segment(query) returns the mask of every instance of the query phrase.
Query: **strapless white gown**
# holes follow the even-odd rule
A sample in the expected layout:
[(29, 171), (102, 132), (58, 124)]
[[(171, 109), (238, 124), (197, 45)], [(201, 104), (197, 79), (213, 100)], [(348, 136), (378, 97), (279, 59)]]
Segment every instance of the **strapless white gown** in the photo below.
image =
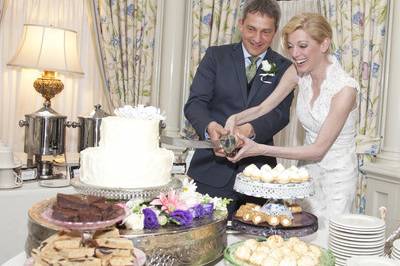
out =
[[(356, 124), (358, 116), (357, 108), (350, 112), (350, 114), (341, 132), (336, 140), (322, 160), (317, 162), (300, 162), (309, 172), (315, 183), (315, 195), (312, 197), (303, 201), (304, 208), (318, 217), (320, 228), (318, 234), (318, 241), (321, 246), (327, 247), (328, 239), (328, 224), (329, 218), (341, 214), (350, 212), (352, 207), (356, 191), (357, 177), (358, 173), (357, 160), (355, 149)], [(332, 63), (327, 69), (326, 79), (321, 85), (320, 94), (311, 108), (310, 102), (312, 97), (311, 77), (308, 75), (301, 77), (299, 81), (299, 89), (296, 109), (297, 115), (305, 131), (305, 137), (304, 146), (314, 142), (329, 112), (332, 97), (341, 90), (344, 86), (354, 87), (359, 93), (359, 87), (357, 82), (346, 73), (338, 62), (335, 57), (329, 56)]]

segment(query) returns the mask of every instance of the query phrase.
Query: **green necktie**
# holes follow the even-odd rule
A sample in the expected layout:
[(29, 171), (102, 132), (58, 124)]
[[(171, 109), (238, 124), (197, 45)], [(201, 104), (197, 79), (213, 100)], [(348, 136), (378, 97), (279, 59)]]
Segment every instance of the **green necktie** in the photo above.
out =
[(252, 57), (247, 57), (249, 58), (251, 63), (246, 67), (246, 73), (247, 81), (249, 84), (254, 77), (256, 73), (257, 69), (257, 62), (259, 58), (258, 56), (250, 56)]

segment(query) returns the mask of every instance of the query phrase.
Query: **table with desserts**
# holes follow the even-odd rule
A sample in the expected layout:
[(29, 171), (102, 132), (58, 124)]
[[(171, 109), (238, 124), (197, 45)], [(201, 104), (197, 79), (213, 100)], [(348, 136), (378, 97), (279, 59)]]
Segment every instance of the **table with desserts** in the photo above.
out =
[[(28, 239), (33, 235), (26, 233), (27, 209), (37, 203), (42, 204), (42, 202), (50, 197), (54, 198), (55, 194), (60, 192), (73, 193), (77, 191), (84, 194), (95, 194), (99, 192), (95, 189), (88, 189), (80, 183), (72, 181), (74, 187), (68, 187), (55, 190), (56, 189), (44, 188), (40, 187), (35, 183), (25, 184), (24, 188), (20, 190), (7, 191), (5, 194), (13, 195), (22, 202), (16, 206), (21, 206), (23, 202), (25, 204), (23, 208), (18, 208), (21, 213), (8, 214), (9, 219), (15, 219), (17, 214), (20, 217), (25, 217), (17, 219), (21, 223), (23, 220), (24, 225), (18, 225), (24, 229), (19, 235), (15, 235), (15, 223), (10, 226), (14, 229), (9, 232), (10, 236), (2, 239), (13, 239), (13, 243), (19, 247), (10, 248), (9, 254), (4, 254), (4, 260), (9, 258), (13, 255), (18, 254), (7, 262), (6, 265), (19, 265), (18, 263), (25, 259), (25, 252), (19, 252), (28, 235)], [(226, 245), (229, 246), (237, 242), (243, 241), (250, 238), (258, 238), (254, 234), (250, 235), (245, 232), (239, 232), (235, 230), (231, 230), (229, 226), (226, 232), (226, 236), (217, 240), (216, 244)], [(312, 234), (307, 236), (301, 237), (304, 241), (311, 243), (318, 243), (318, 234)], [(121, 194), (115, 194), (115, 191), (107, 189), (100, 194), (105, 194), (109, 197), (121, 197)], [(36, 223), (32, 221), (32, 213), (30, 213), (29, 222), (30, 231), (36, 231), (35, 226), (37, 227)], [(211, 262), (211, 265), (223, 265), (223, 261), (220, 261), (221, 257), (214, 255), (213, 254), (215, 260)], [(226, 220), (218, 218), (216, 222), (220, 226), (222, 222), (226, 223)], [(25, 250), (32, 250), (29, 246), (30, 241), (26, 241)], [(41, 236), (43, 240), (49, 236), (49, 232), (45, 232), (47, 236)], [(1, 202), (10, 202), (14, 201), (10, 198)], [(37, 231), (42, 235), (41, 228)], [(224, 242), (223, 238), (227, 239), (225, 243)], [(180, 232), (175, 230), (175, 234)], [(159, 264), (150, 264), (154, 266)], [(17, 237), (18, 241), (14, 241)], [(35, 244), (37, 246), (40, 241)], [(183, 238), (186, 238), (183, 233)], [(225, 235), (225, 228), (223, 232)], [(24, 197), (21, 195), (27, 195)]]

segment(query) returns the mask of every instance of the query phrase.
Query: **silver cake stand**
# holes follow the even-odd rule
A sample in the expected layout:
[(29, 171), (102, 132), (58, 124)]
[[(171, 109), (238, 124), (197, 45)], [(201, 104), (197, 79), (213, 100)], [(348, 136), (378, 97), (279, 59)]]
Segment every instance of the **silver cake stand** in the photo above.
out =
[[(273, 214), (279, 216), (279, 215), (286, 212), (290, 212), (288, 208), (284, 205), (284, 200), (304, 199), (314, 194), (314, 185), (312, 180), (300, 183), (277, 184), (275, 183), (266, 183), (259, 181), (254, 181), (240, 173), (237, 175), (234, 186), (234, 190), (243, 194), (255, 197), (270, 199), (276, 205), (281, 205), (279, 212)], [(318, 218), (314, 215), (303, 210), (302, 212), (293, 214), (292, 225), (287, 227), (279, 226), (272, 226), (267, 223), (256, 225), (235, 216), (232, 219), (232, 228), (239, 231), (249, 234), (268, 237), (268, 236), (276, 234), (286, 238), (296, 236), (296, 237), (305, 236), (313, 233), (318, 230)], [(268, 209), (268, 202), (261, 208)]]
[(182, 188), (182, 182), (178, 178), (172, 177), (170, 182), (167, 184), (162, 186), (142, 188), (113, 188), (97, 186), (87, 184), (83, 182), (78, 178), (71, 179), (71, 185), (80, 193), (86, 195), (100, 196), (108, 199), (117, 200), (125, 200), (136, 199), (146, 201), (150, 201), (157, 197), (161, 193), (166, 193), (172, 190), (178, 190)]
[[(208, 264), (215, 265), (214, 261), (218, 260), (222, 255), (227, 245), (226, 222), (227, 224), (227, 212), (215, 211), (212, 215), (199, 219), (195, 219), (190, 226), (177, 226), (172, 224), (153, 230), (132, 230), (120, 229), (120, 235), (133, 241), (135, 247), (141, 249), (146, 253), (147, 257), (146, 266), (153, 266), (197, 265), (204, 265)], [(54, 202), (56, 198), (51, 198), (34, 204), (29, 210), (28, 215), (28, 235), (25, 246), (25, 250), (26, 254), (31, 254), (31, 250), (38, 247), (42, 241), (63, 228), (51, 223), (42, 216), (43, 211), (49, 208)]]
[(264, 198), (269, 199), (302, 199), (314, 195), (314, 186), (312, 180), (309, 180), (305, 182), (299, 183), (278, 184), (274, 183), (267, 183), (260, 181), (254, 181), (240, 173), (237, 176), (235, 181), (234, 188), (237, 192), (251, 196)]

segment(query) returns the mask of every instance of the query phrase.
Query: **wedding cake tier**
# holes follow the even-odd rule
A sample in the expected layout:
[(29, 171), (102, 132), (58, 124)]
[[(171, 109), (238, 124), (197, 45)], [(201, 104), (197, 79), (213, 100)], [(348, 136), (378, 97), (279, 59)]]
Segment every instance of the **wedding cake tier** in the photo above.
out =
[(81, 164), (80, 173), (80, 180), (84, 183), (90, 185), (115, 188), (141, 188), (163, 186), (170, 182), (170, 175), (174, 158), (173, 152), (164, 148), (159, 148), (159, 122), (164, 119), (157, 108), (140, 106), (134, 108), (130, 106), (126, 106), (115, 111), (116, 116), (112, 116), (103, 118), (100, 130), (101, 136), (99, 147), (93, 147), (83, 150), (80, 155)]

